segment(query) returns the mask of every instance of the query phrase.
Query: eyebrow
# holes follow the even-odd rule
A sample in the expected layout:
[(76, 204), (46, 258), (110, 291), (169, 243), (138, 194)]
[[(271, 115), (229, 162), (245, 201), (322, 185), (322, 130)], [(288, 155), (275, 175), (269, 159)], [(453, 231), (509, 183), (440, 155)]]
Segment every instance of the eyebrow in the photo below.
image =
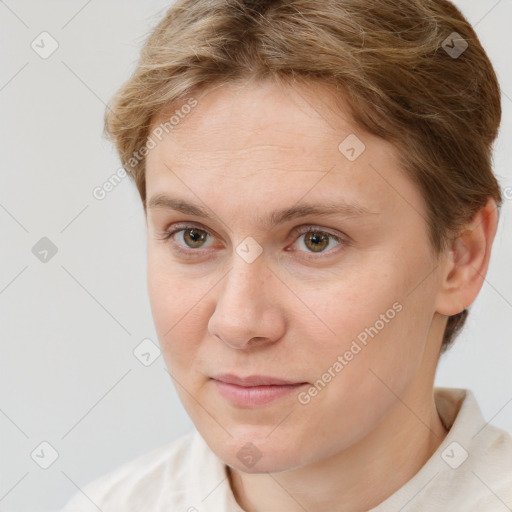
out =
[[(308, 216), (329, 216), (336, 215), (346, 217), (359, 217), (371, 215), (378, 215), (378, 212), (374, 212), (363, 206), (356, 203), (337, 202), (339, 203), (326, 202), (319, 204), (301, 204), (282, 209), (271, 211), (262, 223), (269, 229), (288, 221)], [(157, 194), (150, 198), (147, 204), (147, 209), (168, 209), (190, 215), (209, 219), (215, 217), (208, 208), (179, 199), (161, 194)]]

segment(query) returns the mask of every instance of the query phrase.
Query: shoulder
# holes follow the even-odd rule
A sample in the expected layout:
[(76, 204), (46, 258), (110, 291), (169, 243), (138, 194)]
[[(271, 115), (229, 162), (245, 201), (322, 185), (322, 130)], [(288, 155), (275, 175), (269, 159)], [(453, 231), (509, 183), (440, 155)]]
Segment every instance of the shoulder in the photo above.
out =
[[(145, 453), (92, 481), (74, 495), (61, 512), (97, 512), (99, 508), (104, 512), (123, 510), (123, 511), (158, 510), (162, 505), (164, 487), (167, 501), (172, 497), (175, 501), (180, 499), (180, 493), (191, 484), (189, 477), (194, 460), (207, 455), (203, 444), (198, 441), (198, 433), (194, 430), (170, 442)], [(172, 500), (167, 505), (173, 505)]]
[(418, 473), (393, 495), (372, 511), (387, 512), (405, 509), (412, 512), (422, 512), (438, 510), (454, 510), (468, 512), (500, 512), (507, 509), (512, 510), (512, 438), (511, 434), (485, 421), (475, 397), (469, 389), (435, 388), (435, 402), (440, 417), (449, 430), (447, 435), (435, 452)]
[(512, 435), (508, 432), (488, 423), (481, 431), (476, 433), (468, 458), (473, 457), (474, 461), (470, 466), (474, 484), (481, 489), (482, 497), (482, 504), (487, 504), (487, 510), (494, 510), (489, 507), (491, 502), (498, 509), (506, 503), (508, 507), (512, 506)]
[(438, 485), (444, 489), (443, 495), (448, 496), (463, 509), (471, 512), (503, 510), (505, 503), (509, 508), (512, 504), (512, 434), (486, 421), (483, 417), (475, 396), (470, 390), (438, 388), (437, 393), (439, 411), (451, 426), (447, 437), (438, 450), (439, 457), (434, 457), (439, 465)]

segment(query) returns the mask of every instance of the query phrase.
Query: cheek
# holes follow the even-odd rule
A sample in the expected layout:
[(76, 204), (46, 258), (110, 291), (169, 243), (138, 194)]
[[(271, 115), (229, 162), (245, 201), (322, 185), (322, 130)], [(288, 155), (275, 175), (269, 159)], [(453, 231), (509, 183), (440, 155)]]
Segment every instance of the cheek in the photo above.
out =
[(208, 291), (214, 288), (216, 281), (213, 276), (201, 276), (187, 277), (185, 271), (170, 262), (170, 258), (158, 250), (148, 249), (147, 285), (153, 319), (155, 327), (166, 364), (171, 371), (171, 366), (177, 370), (185, 365), (188, 369), (199, 349), (208, 323), (210, 303), (208, 296)]
[[(372, 327), (377, 322), (378, 331), (383, 332), (396, 316), (393, 304), (402, 299), (401, 275), (393, 275), (380, 264), (377, 269), (367, 266), (363, 269), (335, 277), (328, 286), (322, 286), (312, 300), (312, 308), (320, 319), (325, 319), (325, 324), (330, 327), (330, 334), (332, 338), (341, 340), (343, 345), (350, 345), (350, 341), (358, 337), (362, 342), (368, 334), (367, 329)], [(382, 325), (381, 315), (385, 317), (386, 323)], [(339, 346), (338, 349), (349, 348), (348, 346)]]
[(414, 323), (408, 316), (413, 306), (404, 298), (402, 282), (399, 275), (382, 278), (382, 273), (369, 273), (344, 281), (343, 286), (324, 290), (326, 294), (318, 293), (313, 302), (319, 306), (315, 311), (335, 333), (321, 329), (326, 335), (320, 337), (312, 322), (307, 328), (307, 322), (303, 319), (302, 339), (309, 340), (303, 347), (301, 358), (308, 361), (311, 369), (309, 395), (301, 397), (301, 404), (307, 404), (300, 410), (308, 419), (308, 431), (323, 431), (329, 423), (335, 431), (344, 433), (344, 439), (334, 441), (348, 446), (364, 436), (396, 403), (395, 393), (399, 396), (414, 378), (422, 358), (421, 338), (414, 339)]
[(159, 245), (149, 243), (147, 259), (147, 280), (148, 292), (156, 328), (160, 334), (166, 334), (178, 322), (197, 300), (195, 296), (198, 292), (198, 285), (200, 281), (193, 282), (185, 277), (184, 272), (180, 272), (179, 267), (171, 259), (164, 248)]
[(204, 383), (201, 370), (205, 365), (201, 358), (201, 350), (205, 327), (208, 320), (204, 309), (207, 300), (206, 291), (201, 285), (203, 281), (185, 278), (174, 270), (170, 270), (169, 261), (162, 265), (162, 259), (148, 254), (148, 290), (154, 323), (165, 364), (172, 377), (174, 388), (179, 398), (195, 425), (203, 425), (205, 421), (203, 408), (198, 405)]
[(303, 316), (301, 322), (305, 340), (310, 340), (310, 346), (304, 346), (304, 356), (311, 360), (319, 378), (330, 369), (331, 373), (344, 374), (343, 381), (337, 384), (346, 387), (347, 394), (352, 387), (356, 394), (361, 385), (363, 390), (371, 381), (377, 386), (383, 387), (371, 370), (391, 385), (399, 387), (412, 378), (421, 359), (430, 320), (428, 304), (412, 293), (408, 285), (411, 280), (410, 274), (414, 269), (406, 269), (406, 261), (400, 269), (381, 258), (378, 265), (336, 280), (329, 286), (318, 290), (308, 303), (321, 322), (309, 315), (310, 324)]

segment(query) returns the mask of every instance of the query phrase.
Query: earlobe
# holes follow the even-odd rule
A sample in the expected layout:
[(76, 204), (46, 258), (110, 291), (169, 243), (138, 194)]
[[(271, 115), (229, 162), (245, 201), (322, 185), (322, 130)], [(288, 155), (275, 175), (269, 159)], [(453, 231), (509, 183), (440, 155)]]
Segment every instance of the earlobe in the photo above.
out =
[(478, 294), (483, 284), (488, 268), (493, 240), (496, 234), (498, 217), (497, 206), (493, 199), (489, 199), (486, 205), (476, 213), (472, 219), (462, 228), (458, 237), (451, 242), (449, 252), (442, 256), (441, 263), (442, 272), (437, 304), (437, 312), (447, 316), (454, 316), (470, 306)]

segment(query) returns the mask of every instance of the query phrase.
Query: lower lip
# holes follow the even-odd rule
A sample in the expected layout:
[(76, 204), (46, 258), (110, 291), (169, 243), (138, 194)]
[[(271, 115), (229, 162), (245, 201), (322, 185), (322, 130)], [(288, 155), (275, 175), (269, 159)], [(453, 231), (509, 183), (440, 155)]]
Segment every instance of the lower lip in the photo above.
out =
[(291, 385), (268, 385), (245, 387), (235, 385), (216, 380), (214, 381), (220, 394), (235, 406), (248, 407), (267, 404), (290, 394), (308, 383), (304, 383)]

